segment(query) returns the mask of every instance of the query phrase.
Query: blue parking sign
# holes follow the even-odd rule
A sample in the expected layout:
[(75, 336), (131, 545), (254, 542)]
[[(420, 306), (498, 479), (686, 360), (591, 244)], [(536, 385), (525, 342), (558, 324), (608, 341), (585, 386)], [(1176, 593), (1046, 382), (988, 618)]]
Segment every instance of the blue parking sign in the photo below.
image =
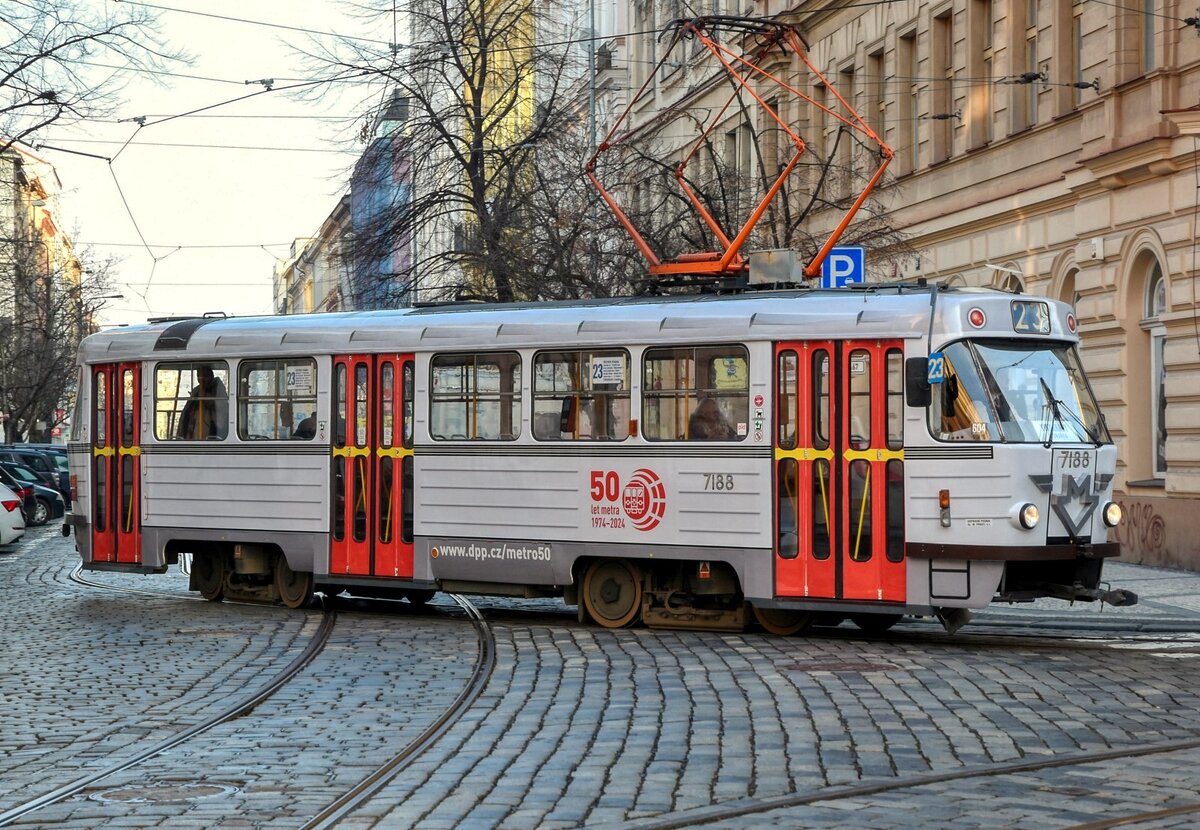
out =
[(861, 246), (832, 247), (822, 264), (821, 275), (821, 288), (839, 288), (851, 283), (865, 283), (865, 248)]

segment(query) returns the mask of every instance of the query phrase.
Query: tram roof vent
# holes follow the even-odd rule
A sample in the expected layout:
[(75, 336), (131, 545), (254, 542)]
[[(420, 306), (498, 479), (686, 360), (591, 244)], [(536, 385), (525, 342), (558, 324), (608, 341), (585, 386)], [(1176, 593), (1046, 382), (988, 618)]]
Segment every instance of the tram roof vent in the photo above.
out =
[(167, 327), (159, 336), (154, 347), (155, 351), (164, 350), (185, 350), (193, 334), (201, 327), (211, 322), (225, 318), (205, 316), (180, 320)]

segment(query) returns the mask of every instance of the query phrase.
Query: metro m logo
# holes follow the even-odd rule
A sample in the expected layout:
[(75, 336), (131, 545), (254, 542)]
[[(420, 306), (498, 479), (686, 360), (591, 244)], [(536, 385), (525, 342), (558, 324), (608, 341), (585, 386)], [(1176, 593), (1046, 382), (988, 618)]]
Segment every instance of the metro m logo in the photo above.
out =
[[(1041, 492), (1050, 492), (1049, 504), (1051, 508), (1073, 538), (1077, 537), (1087, 525), (1099, 502), (1096, 494), (1104, 488), (1112, 475), (1097, 475), (1094, 488), (1092, 475), (1088, 474), (1077, 477), (1064, 473), (1060, 476), (1060, 486), (1053, 489), (1053, 475), (1030, 475), (1031, 479)], [(1077, 503), (1078, 507), (1073, 517), (1071, 507)]]

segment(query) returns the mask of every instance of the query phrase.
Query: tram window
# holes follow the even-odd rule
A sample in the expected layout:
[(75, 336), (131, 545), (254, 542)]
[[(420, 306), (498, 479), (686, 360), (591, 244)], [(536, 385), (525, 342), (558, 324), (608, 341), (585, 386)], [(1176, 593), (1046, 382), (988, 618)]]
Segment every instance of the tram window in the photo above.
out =
[(395, 414), (394, 407), (395, 385), (395, 373), (394, 364), (386, 363), (381, 367), (379, 380), (380, 390), (378, 397), (380, 410), (379, 417), (379, 425), (380, 433), (378, 441), (379, 446), (383, 448), (391, 448), (395, 439)]
[(521, 359), (517, 353), (483, 353), (479, 354), (450, 354), (433, 356), (431, 368), (430, 432), (435, 440), (514, 440), (520, 435)]
[(831, 524), (830, 501), (832, 497), (831, 466), (828, 459), (818, 458), (813, 461), (811, 470), (812, 482), (811, 490), (812, 494), (812, 555), (815, 560), (827, 560), (831, 554)]
[(648, 440), (745, 440), (749, 422), (748, 379), (748, 358), (746, 349), (739, 345), (720, 345), (646, 350), (644, 361), (643, 412), (643, 433)]
[(798, 357), (795, 351), (789, 350), (778, 353), (777, 362), (776, 418), (777, 430), (777, 443), (780, 449), (794, 449), (797, 445), (798, 420), (799, 416), (798, 367)]
[(134, 398), (135, 394), (134, 383), (134, 372), (130, 369), (124, 369), (121, 375), (121, 418), (119, 426), (120, 432), (120, 446), (128, 448), (133, 446), (134, 438)]
[(868, 460), (858, 459), (849, 463), (849, 512), (850, 556), (853, 561), (862, 562), (871, 560), (873, 552), (872, 514), (872, 468)]
[(336, 447), (344, 447), (346, 443), (347, 403), (347, 373), (345, 364), (337, 364), (335, 371), (335, 384), (334, 431), (333, 442)]
[(937, 439), (948, 441), (999, 441), (1000, 433), (989, 393), (976, 367), (969, 348), (965, 342), (958, 342), (943, 348), (944, 381), (931, 385), (931, 404), (928, 411), (930, 430)]
[(830, 355), (824, 348), (813, 351), (811, 373), (813, 389), (813, 447), (821, 451), (830, 447), (830, 416), (831, 396)]
[(894, 458), (886, 463), (886, 557), (889, 562), (903, 562), (904, 554), (904, 478), (903, 461)]
[(849, 363), (850, 381), (849, 379), (850, 429), (850, 448), (858, 450), (868, 449), (872, 442), (871, 355), (867, 350), (853, 350), (850, 355)]
[(221, 440), (228, 435), (228, 367), (224, 362), (208, 361), (201, 362), (162, 363), (155, 368), (155, 437), (159, 440)]
[(83, 428), (86, 416), (84, 391), (86, 376), (81, 368), (76, 383), (76, 389), (72, 406), (70, 441), (75, 442), (82, 440), (83, 434)]
[(903, 447), (904, 377), (904, 363), (902, 354), (899, 350), (893, 349), (887, 352), (886, 359), (887, 372), (886, 379), (887, 413), (887, 445), (889, 449), (896, 450)]
[(238, 437), (243, 440), (280, 439), (311, 440), (315, 435), (316, 405), (316, 368), (314, 360), (302, 358), (244, 361), (239, 365), (238, 410)]
[(623, 350), (547, 352), (535, 356), (533, 383), (533, 436), (539, 440), (624, 440), (629, 436), (630, 404), (630, 361), (628, 353)]
[(358, 448), (366, 447), (368, 442), (368, 368), (366, 363), (360, 362), (355, 365), (354, 400), (354, 413), (355, 421), (354, 446)]
[(402, 427), (402, 446), (409, 449), (413, 448), (414, 382), (414, 371), (412, 362), (408, 361), (403, 365), (402, 384), (402, 416), (403, 420)]
[(93, 399), (95, 404), (94, 415), (95, 419), (93, 427), (94, 445), (99, 448), (105, 448), (107, 439), (106, 397), (107, 389), (107, 374), (102, 371), (96, 371), (94, 375)]

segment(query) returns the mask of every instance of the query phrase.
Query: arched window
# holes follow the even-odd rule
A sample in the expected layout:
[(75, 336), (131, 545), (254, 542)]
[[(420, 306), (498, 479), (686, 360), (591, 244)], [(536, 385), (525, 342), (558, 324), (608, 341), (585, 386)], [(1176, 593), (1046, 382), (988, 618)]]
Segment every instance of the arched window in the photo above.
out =
[(1078, 313), (1078, 303), (1080, 295), (1076, 287), (1076, 280), (1078, 273), (1078, 269), (1073, 268), (1066, 273), (1063, 279), (1059, 294), (1059, 299), (1071, 305), (1074, 310)]
[(1150, 336), (1150, 395), (1152, 434), (1153, 473), (1155, 477), (1164, 477), (1167, 470), (1166, 444), (1167, 440), (1166, 415), (1166, 365), (1164, 360), (1166, 337), (1166, 331), (1163, 318), (1168, 309), (1167, 292), (1167, 283), (1160, 264), (1155, 261), (1147, 277), (1142, 326)]

